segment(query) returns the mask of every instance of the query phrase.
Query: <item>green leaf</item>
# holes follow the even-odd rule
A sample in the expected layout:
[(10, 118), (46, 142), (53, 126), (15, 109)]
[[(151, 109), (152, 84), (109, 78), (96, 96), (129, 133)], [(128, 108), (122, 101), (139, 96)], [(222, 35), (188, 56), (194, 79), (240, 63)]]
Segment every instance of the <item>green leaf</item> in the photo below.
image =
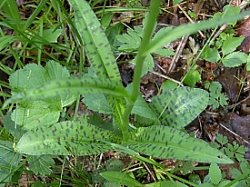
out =
[(43, 35), (42, 37), (49, 43), (57, 43), (57, 40), (58, 38), (61, 34), (63, 30), (64, 29), (46, 29), (44, 30), (43, 31)]
[(59, 123), (54, 124), (49, 127), (43, 126), (33, 129), (24, 134), (17, 144), (16, 149), (18, 152), (27, 154), (32, 155), (42, 155), (46, 154), (57, 155), (71, 155), (69, 154), (78, 155), (84, 155), (97, 154), (112, 150), (108, 144), (103, 141), (114, 141), (118, 138), (114, 134), (110, 132), (88, 124), (86, 120), (81, 121), (67, 121)]
[(222, 87), (220, 83), (216, 81), (212, 81), (211, 83), (209, 82), (206, 83), (205, 86), (208, 90), (209, 88), (209, 105), (211, 105), (212, 109), (216, 109), (220, 107), (218, 106), (222, 106), (222, 107), (227, 105), (227, 99), (228, 99), (224, 93), (222, 93)]
[(198, 186), (202, 187), (216, 187), (212, 184), (208, 183), (204, 183)]
[(100, 23), (97, 18), (93, 11), (89, 5), (85, 0), (81, 1), (77, 0), (69, 0), (70, 5), (71, 5), (75, 12), (75, 24), (79, 34), (81, 38), (81, 40), (85, 47), (87, 56), (91, 63), (91, 65), (100, 78), (102, 75), (103, 77), (119, 81), (121, 81), (121, 79), (117, 65), (109, 43), (107, 38), (104, 32), (101, 27)]
[(154, 61), (152, 56), (150, 55), (148, 55), (145, 59), (145, 60), (142, 70), (142, 76), (143, 76), (149, 72), (152, 72), (154, 67)]
[(52, 104), (58, 104), (58, 102), (53, 102), (49, 104), (47, 102), (39, 101), (33, 101), (33, 102), (26, 105), (19, 104), (16, 109), (12, 112), (11, 117), (11, 119), (16, 122), (15, 123), (21, 127), (26, 130), (31, 129), (38, 126), (44, 126), (52, 124), (57, 122), (60, 116), (61, 106), (52, 108)]
[[(95, 94), (89, 94), (85, 95), (83, 101), (84, 103), (88, 108), (89, 109), (99, 113), (110, 114), (112, 113), (112, 109), (108, 101), (104, 95), (99, 93)], [(158, 119), (157, 115), (156, 114), (149, 106), (144, 99), (140, 96), (138, 96), (131, 113), (134, 114), (150, 119), (157, 121)]]
[[(153, 71), (154, 65), (154, 60), (152, 56), (153, 55), (147, 55), (144, 62), (144, 65), (143, 65), (141, 77), (145, 75), (149, 72)], [(134, 58), (131, 62), (131, 63), (135, 65), (135, 60)]]
[(21, 23), (20, 25), (21, 19), (18, 8), (17, 4), (15, 0), (7, 0), (2, 4), (3, 0), (1, 3), (2, 7), (1, 6), (1, 11), (3, 11), (6, 15), (9, 21), (10, 20), (12, 20), (10, 21), (16, 25), (19, 30), (20, 30), (23, 25)]
[(14, 40), (14, 37), (12, 36), (6, 35), (8, 36), (4, 36), (0, 37), (0, 51), (1, 51)]
[(71, 78), (59, 80), (50, 81), (43, 86), (39, 88), (33, 89), (28, 90), (15, 95), (10, 99), (6, 101), (5, 105), (11, 102), (16, 102), (26, 100), (35, 100), (39, 99), (52, 98), (60, 96), (61, 97), (65, 95), (66, 94), (73, 94), (71, 95), (83, 94), (102, 93), (114, 96), (124, 97), (128, 97), (128, 94), (124, 87), (119, 84), (115, 82), (112, 82), (108, 80), (99, 79), (95, 79), (92, 77), (85, 76), (87, 77), (77, 78)]
[(15, 126), (15, 122), (11, 120), (11, 114), (9, 111), (4, 117), (4, 119), (3, 124), (5, 128), (6, 128), (8, 132), (12, 134), (17, 140), (21, 138), (21, 137), (24, 133), (24, 132), (21, 128), (20, 126), (16, 125)]
[(14, 151), (13, 147), (13, 143), (8, 141), (1, 141), (0, 139), (0, 183), (9, 181), (20, 161), (22, 157), (22, 155)]
[(137, 26), (133, 28), (135, 29), (128, 29), (127, 33), (122, 34), (117, 36), (116, 38), (119, 43), (120, 43), (118, 49), (118, 50), (123, 51), (129, 52), (133, 52), (137, 50), (138, 50), (139, 46), (141, 42), (143, 30), (141, 26)]
[[(70, 77), (70, 74), (68, 70), (64, 67), (54, 61), (51, 60), (47, 62), (45, 68), (47, 76), (49, 79), (50, 80), (59, 80), (64, 79)], [(65, 94), (61, 94), (61, 101), (62, 107), (67, 106), (71, 104), (76, 100), (77, 96), (73, 94), (71, 95), (70, 95), (66, 93)]]
[(146, 118), (149, 119), (156, 121), (158, 121), (158, 118), (155, 112), (149, 107), (148, 103), (146, 103), (146, 101), (140, 96), (138, 96), (136, 101), (134, 105), (132, 110), (132, 114), (135, 114)]
[(247, 58), (247, 61), (246, 64), (247, 62), (246, 67), (247, 71), (250, 71), (250, 53)]
[[(47, 125), (52, 124), (58, 121), (62, 107), (69, 105), (76, 100), (76, 96), (74, 94), (62, 93), (59, 97), (51, 98), (47, 98), (39, 97), (36, 101), (27, 99), (27, 100), (19, 103), (16, 108), (11, 115), (11, 119), (17, 124), (25, 129), (31, 129), (37, 126), (42, 125)], [(10, 84), (12, 88), (12, 94), (13, 98), (17, 97), (22, 94), (33, 89), (35, 90), (40, 88), (45, 85), (51, 80), (58, 80), (65, 79), (70, 76), (69, 71), (58, 63), (54, 61), (49, 61), (44, 68), (40, 65), (32, 64), (27, 65), (23, 68), (11, 74), (10, 79)]]
[(96, 112), (106, 114), (111, 114), (112, 112), (112, 110), (104, 94), (100, 93), (95, 93), (97, 94), (88, 94), (84, 95), (83, 103), (84, 101), (84, 103), (88, 108), (89, 109)]
[(37, 88), (46, 83), (47, 83), (48, 79), (46, 76), (46, 74), (45, 70), (42, 66), (35, 64), (28, 64), (22, 69), (18, 70), (11, 74), (9, 80), (12, 91), (13, 96), (14, 95), (19, 92), (23, 92), (22, 91), (34, 88)]
[(217, 49), (215, 48), (211, 48), (207, 46), (206, 46), (201, 55), (201, 57), (207, 61), (212, 62), (218, 62), (220, 59), (221, 58)]
[[(59, 80), (68, 78), (70, 75), (68, 70), (64, 67), (54, 61), (49, 61), (44, 68), (42, 66), (34, 64), (29, 64), (24, 67), (25, 68), (16, 71), (12, 74), (11, 75), (9, 79), (10, 85), (12, 89), (12, 94), (14, 98), (16, 95), (29, 90), (40, 88), (47, 83), (52, 80)], [(70, 96), (66, 93), (60, 95), (60, 100), (57, 101), (62, 103), (62, 107), (63, 107), (68, 105), (75, 101), (76, 97), (76, 96), (72, 95)], [(50, 100), (46, 102), (48, 102), (52, 104), (54, 104), (54, 102)]]
[(163, 125), (167, 125), (172, 126), (176, 128), (181, 128), (186, 126), (187, 125), (193, 120), (207, 107), (209, 96), (207, 92), (201, 89), (184, 87), (181, 87), (174, 90), (165, 90), (161, 95), (153, 97), (151, 105), (153, 109), (157, 112), (159, 120), (161, 121)]
[(155, 54), (159, 55), (163, 57), (169, 57), (174, 55), (175, 54), (173, 50), (165, 48), (160, 48), (161, 49), (157, 49), (155, 52), (154, 50), (154, 54)]
[(154, 38), (144, 53), (146, 55), (153, 52), (154, 51), (177, 39), (183, 37), (181, 36), (186, 36), (195, 33), (200, 30), (203, 30), (211, 28), (227, 23), (241, 19), (245, 16), (250, 14), (250, 11), (246, 11), (240, 14), (233, 15), (221, 16), (219, 18), (202, 21), (194, 24), (193, 23), (185, 24), (179, 26), (174, 28), (168, 29), (164, 30), (166, 31), (161, 32), (161, 34)]
[(183, 0), (173, 0), (174, 5), (181, 3)]
[(212, 183), (216, 185), (220, 184), (219, 183), (222, 179), (222, 175), (221, 171), (219, 167), (216, 163), (211, 163), (210, 167), (209, 168), (209, 175)]
[(237, 67), (247, 62), (247, 56), (248, 58), (247, 54), (246, 54), (242, 52), (235, 52), (228, 54), (226, 57), (222, 58), (222, 63), (223, 63), (225, 67)]
[(144, 127), (138, 128), (136, 132), (131, 134), (131, 139), (127, 144), (128, 148), (132, 149), (136, 151), (147, 155), (156, 157), (164, 159), (168, 158), (201, 162), (228, 163), (233, 163), (230, 159), (217, 150), (209, 146), (206, 142), (190, 137), (187, 133), (183, 132), (171, 127), (163, 126), (152, 126), (148, 127)]
[(115, 171), (106, 171), (99, 174), (107, 180), (111, 182), (112, 182), (122, 185), (137, 187), (142, 187), (143, 185), (135, 179), (133, 178), (128, 174), (123, 172)]
[(48, 175), (52, 173), (52, 171), (51, 166), (52, 168), (55, 164), (54, 160), (53, 160), (52, 156), (47, 155), (44, 155), (40, 156), (29, 156), (28, 159), (29, 168), (34, 174), (39, 175), (37, 174), (44, 176)]
[(223, 40), (222, 51), (222, 52), (224, 56), (236, 50), (237, 47), (241, 44), (244, 39), (244, 37), (237, 37), (229, 36), (229, 38), (228, 36), (224, 42)]
[[(234, 16), (238, 16), (241, 10), (239, 6), (238, 6), (227, 5), (223, 7), (223, 11), (222, 18), (232, 17)], [(237, 23), (236, 20), (235, 21), (231, 21), (227, 24), (229, 24), (233, 26)]]
[(200, 81), (201, 80), (201, 76), (198, 70), (194, 69), (193, 70), (189, 70), (187, 73), (183, 82), (187, 85), (191, 87), (194, 87), (196, 83)]
[(188, 186), (184, 184), (177, 181), (173, 181), (166, 180), (162, 181), (161, 181), (148, 184), (145, 184), (145, 187), (188, 187)]

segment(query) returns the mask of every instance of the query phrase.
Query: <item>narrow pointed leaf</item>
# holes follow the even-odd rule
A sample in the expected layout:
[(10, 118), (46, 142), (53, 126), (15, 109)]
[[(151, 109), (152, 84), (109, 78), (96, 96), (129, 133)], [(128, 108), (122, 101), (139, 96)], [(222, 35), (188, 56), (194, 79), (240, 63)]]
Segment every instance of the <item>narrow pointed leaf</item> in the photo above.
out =
[(100, 76), (107, 77), (114, 80), (121, 80), (118, 68), (108, 40), (104, 32), (101, 27), (101, 25), (93, 11), (89, 5), (85, 0), (80, 1), (78, 0), (68, 0), (75, 12), (75, 20), (76, 28), (78, 31), (85, 48), (87, 56), (91, 63), (91, 65), (96, 73)]
[(108, 80), (96, 80), (92, 78), (88, 77), (83, 77), (85, 78), (71, 78), (60, 80), (56, 80), (48, 82), (47, 84), (39, 88), (35, 89), (31, 89), (20, 93), (15, 95), (5, 103), (5, 105), (11, 102), (15, 102), (25, 100), (30, 100), (49, 98), (54, 97), (61, 96), (66, 94), (71, 95), (81, 94), (100, 93), (98, 92), (108, 94), (113, 96), (128, 97), (128, 94), (124, 87), (120, 86), (121, 85), (116, 83)]
[(183, 36), (186, 36), (195, 33), (200, 30), (205, 30), (211, 28), (213, 28), (220, 25), (241, 19), (250, 14), (250, 11), (246, 11), (242, 13), (237, 15), (228, 16), (222, 16), (218, 18), (214, 19), (214, 18), (208, 20), (202, 21), (198, 23), (194, 23), (184, 24), (174, 28), (166, 30), (154, 38), (144, 54), (146, 55), (169, 43), (170, 43)]
[(16, 149), (18, 152), (33, 155), (41, 155), (45, 154), (60, 155), (71, 155), (69, 154), (78, 155), (84, 155), (97, 154), (112, 150), (108, 144), (102, 141), (108, 141), (115, 140), (117, 137), (112, 133), (110, 131), (104, 130), (89, 124), (84, 120), (82, 121), (68, 121), (54, 124), (48, 127), (49, 126), (38, 127), (29, 131), (22, 136), (17, 145)]
[(175, 159), (194, 161), (201, 162), (227, 163), (233, 163), (230, 159), (217, 150), (209, 146), (206, 142), (190, 137), (187, 133), (183, 132), (171, 127), (163, 126), (152, 126), (150, 127), (143, 127), (138, 129), (136, 133), (132, 134), (132, 139), (127, 145), (129, 148), (141, 153), (151, 156), (158, 157), (164, 159), (168, 158)]

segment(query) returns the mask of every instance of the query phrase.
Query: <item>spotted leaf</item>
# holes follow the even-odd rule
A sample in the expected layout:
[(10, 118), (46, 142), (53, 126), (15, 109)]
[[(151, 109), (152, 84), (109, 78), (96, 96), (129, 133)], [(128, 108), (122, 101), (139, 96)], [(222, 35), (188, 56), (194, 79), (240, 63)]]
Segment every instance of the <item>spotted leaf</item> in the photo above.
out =
[(138, 128), (136, 132), (131, 136), (132, 138), (127, 145), (129, 148), (141, 153), (151, 156), (158, 157), (164, 159), (169, 158), (176, 159), (193, 161), (202, 162), (227, 163), (233, 163), (230, 159), (217, 150), (211, 147), (205, 142), (201, 140), (198, 140), (190, 136), (186, 133), (174, 128), (165, 126), (152, 126), (148, 127), (144, 127)]
[(78, 155), (84, 155), (97, 154), (105, 152), (111, 150), (110, 146), (106, 143), (104, 141), (108, 142), (117, 138), (112, 132), (105, 130), (99, 128), (92, 125), (88, 124), (86, 120), (80, 121), (67, 121), (59, 123), (54, 124), (48, 127), (44, 126), (38, 127), (31, 130), (24, 134), (17, 144), (16, 149), (18, 152), (27, 154), (32, 155), (42, 155), (46, 154), (61, 155), (71, 155), (69, 154)]
[(67, 94), (70, 95), (82, 94), (101, 93), (108, 94), (113, 96), (117, 96), (128, 97), (128, 94), (124, 87), (119, 84), (115, 82), (112, 82), (108, 80), (103, 80), (99, 79), (99, 80), (94, 79), (91, 77), (85, 77), (81, 78), (71, 78), (59, 80), (50, 81), (45, 85), (39, 88), (33, 89), (28, 90), (15, 95), (4, 104), (7, 104), (11, 102), (16, 102), (24, 100), (34, 100), (48, 98), (53, 98)]
[(168, 90), (164, 91), (161, 95), (157, 96), (155, 96), (152, 100), (152, 105), (151, 105), (158, 114), (159, 118), (163, 125), (167, 125), (172, 126), (177, 128), (181, 128), (184, 127), (194, 120), (207, 106), (208, 104), (209, 96), (207, 92), (203, 90), (195, 88), (182, 87), (171, 90)]
[(105, 34), (101, 27), (101, 25), (93, 11), (89, 5), (85, 0), (80, 1), (78, 0), (68, 0), (75, 12), (75, 25), (81, 38), (80, 38), (85, 47), (86, 53), (88, 58), (91, 63), (92, 69), (100, 76), (114, 80), (121, 80), (119, 72), (114, 56), (112, 52), (111, 47)]

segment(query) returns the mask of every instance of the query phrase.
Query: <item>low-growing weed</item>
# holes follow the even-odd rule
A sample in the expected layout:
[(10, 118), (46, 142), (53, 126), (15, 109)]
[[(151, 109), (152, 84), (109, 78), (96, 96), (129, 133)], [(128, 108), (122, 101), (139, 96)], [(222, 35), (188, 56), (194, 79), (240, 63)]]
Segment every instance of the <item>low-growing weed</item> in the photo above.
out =
[(209, 92), (209, 104), (212, 108), (213, 109), (218, 109), (219, 107), (223, 107), (227, 105), (227, 100), (228, 100), (227, 96), (223, 93), (222, 92), (222, 87), (220, 83), (216, 81), (212, 81), (214, 82), (207, 82), (205, 83), (205, 87)]

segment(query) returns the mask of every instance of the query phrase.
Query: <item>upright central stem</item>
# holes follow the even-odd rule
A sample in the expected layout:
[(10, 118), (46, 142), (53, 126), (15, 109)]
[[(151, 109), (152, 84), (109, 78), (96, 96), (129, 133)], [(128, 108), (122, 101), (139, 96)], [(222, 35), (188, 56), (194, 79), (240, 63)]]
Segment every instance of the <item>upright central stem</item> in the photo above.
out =
[(132, 87), (132, 91), (129, 99), (128, 104), (123, 116), (123, 127), (126, 128), (126, 132), (124, 132), (123, 137), (125, 141), (129, 138), (128, 136), (129, 118), (135, 102), (140, 92), (140, 81), (142, 72), (143, 64), (145, 60), (145, 59), (148, 54), (145, 54), (145, 51), (149, 44), (156, 24), (158, 15), (159, 15), (160, 5), (161, 0), (151, 0), (149, 11), (149, 14), (147, 15), (145, 28), (144, 29), (143, 37), (140, 45), (138, 53), (136, 56), (135, 60), (135, 64), (136, 64), (133, 78)]

